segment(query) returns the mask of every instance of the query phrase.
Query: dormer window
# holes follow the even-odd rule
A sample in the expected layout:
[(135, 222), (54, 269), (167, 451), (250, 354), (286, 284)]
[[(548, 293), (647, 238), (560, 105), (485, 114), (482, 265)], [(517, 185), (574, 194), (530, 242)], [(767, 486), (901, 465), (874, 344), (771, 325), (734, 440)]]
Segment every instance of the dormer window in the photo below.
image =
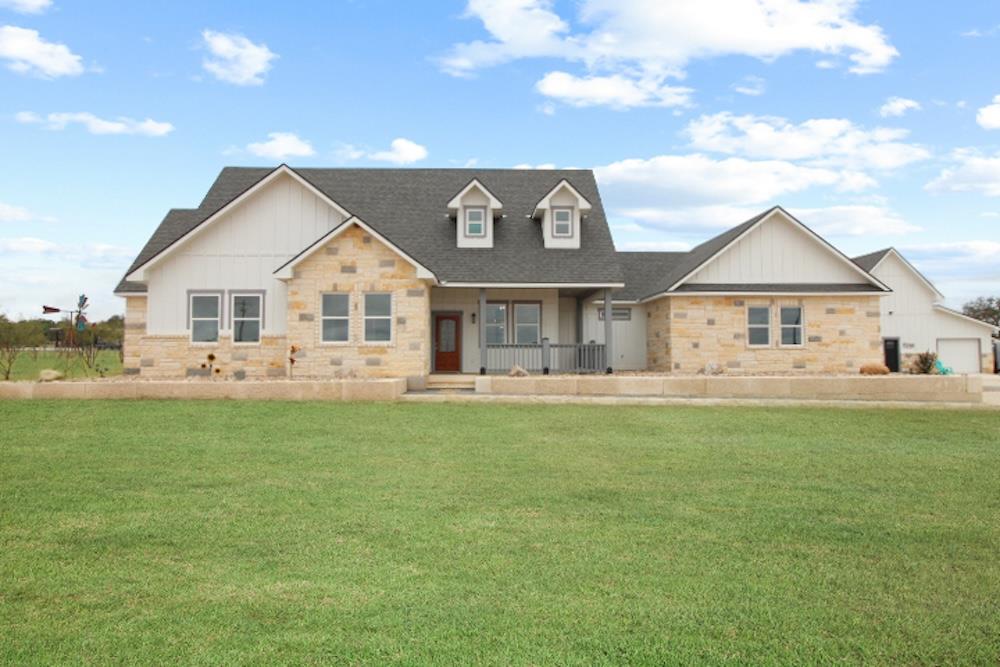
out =
[(482, 238), (486, 236), (486, 215), (487, 211), (486, 207), (465, 207), (465, 228), (464, 230), (465, 236), (472, 238)]
[(573, 235), (573, 207), (555, 207), (552, 209), (553, 221), (553, 229), (552, 236), (558, 238), (571, 238)]
[(478, 179), (474, 178), (447, 203), (448, 215), (456, 224), (456, 245), (460, 248), (492, 248), (495, 223), (502, 218), (502, 203)]

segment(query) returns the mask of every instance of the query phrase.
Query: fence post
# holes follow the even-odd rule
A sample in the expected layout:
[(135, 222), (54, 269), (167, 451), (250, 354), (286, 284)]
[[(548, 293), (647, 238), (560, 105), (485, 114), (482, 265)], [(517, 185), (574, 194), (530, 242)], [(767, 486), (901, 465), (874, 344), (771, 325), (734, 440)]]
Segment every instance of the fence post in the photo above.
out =
[(549, 338), (543, 337), (541, 342), (542, 344), (542, 373), (548, 376), (551, 364), (551, 351)]

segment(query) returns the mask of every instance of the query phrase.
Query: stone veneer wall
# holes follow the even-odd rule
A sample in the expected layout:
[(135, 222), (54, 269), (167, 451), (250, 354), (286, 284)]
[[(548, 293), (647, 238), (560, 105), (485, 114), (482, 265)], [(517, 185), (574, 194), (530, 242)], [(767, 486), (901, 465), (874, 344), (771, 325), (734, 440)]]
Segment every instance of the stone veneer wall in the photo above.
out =
[[(647, 331), (650, 369), (688, 374), (702, 371), (710, 364), (716, 364), (729, 374), (838, 373), (856, 373), (863, 363), (883, 362), (878, 296), (831, 296), (771, 297), (716, 297), (671, 296), (649, 304)], [(780, 305), (802, 305), (804, 321), (804, 345), (800, 347), (779, 347), (776, 342), (780, 339), (778, 309)], [(772, 307), (771, 346), (766, 348), (747, 346), (747, 306), (768, 305)]]
[[(357, 226), (353, 226), (300, 263), (295, 269), (295, 277), (288, 282), (288, 343), (303, 348), (296, 356), (293, 376), (307, 378), (340, 377), (422, 377), (430, 372), (430, 291), (426, 282), (418, 278), (415, 269), (392, 250)], [(321, 295), (325, 292), (345, 292), (350, 294), (350, 341), (346, 343), (321, 343)], [(366, 292), (392, 293), (392, 343), (364, 344), (363, 298)]]

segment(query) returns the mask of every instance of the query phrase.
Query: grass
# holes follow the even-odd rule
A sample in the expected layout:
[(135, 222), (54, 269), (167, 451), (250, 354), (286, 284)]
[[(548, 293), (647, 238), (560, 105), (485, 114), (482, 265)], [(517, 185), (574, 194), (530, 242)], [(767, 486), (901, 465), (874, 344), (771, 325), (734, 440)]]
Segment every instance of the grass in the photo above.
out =
[[(101, 377), (95, 369), (88, 368), (78, 353), (71, 351), (54, 351), (48, 350), (39, 352), (25, 351), (19, 355), (12, 370), (11, 380), (37, 380), (40, 371), (46, 369), (53, 369), (59, 371), (68, 379), (78, 379), (90, 377)], [(105, 374), (108, 377), (122, 374), (122, 364), (118, 350), (102, 350), (97, 352), (96, 365), (106, 369)]]
[(1000, 654), (1000, 423), (995, 412), (726, 408), (200, 402), (0, 402), (0, 661), (6, 664), (275, 664), (830, 664), (997, 664)]

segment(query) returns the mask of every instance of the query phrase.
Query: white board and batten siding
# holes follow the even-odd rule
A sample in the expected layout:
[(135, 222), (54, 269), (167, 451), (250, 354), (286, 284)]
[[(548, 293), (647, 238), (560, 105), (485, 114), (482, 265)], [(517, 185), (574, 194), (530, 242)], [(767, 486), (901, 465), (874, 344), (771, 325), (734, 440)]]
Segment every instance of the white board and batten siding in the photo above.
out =
[(894, 290), (881, 300), (881, 325), (883, 338), (899, 338), (902, 354), (912, 354), (926, 351), (937, 352), (943, 364), (950, 367), (956, 372), (980, 372), (981, 356), (992, 350), (990, 328), (934, 307), (941, 297), (902, 260), (891, 252), (873, 269), (873, 275)]
[[(287, 304), (285, 283), (274, 278), (273, 271), (342, 222), (344, 218), (330, 205), (288, 176), (283, 176), (270, 183), (189, 239), (150, 269), (148, 281), (148, 333), (156, 335), (187, 335), (188, 292), (192, 290), (253, 291), (265, 290), (264, 319), (264, 335), (284, 335), (286, 327)], [(223, 308), (227, 321), (229, 308), (227, 303)]]
[(839, 257), (811, 234), (777, 212), (770, 216), (731, 246), (701, 268), (687, 280), (687, 284), (824, 283), (853, 284), (867, 283), (863, 275), (849, 265), (848, 261)]
[[(638, 304), (622, 305), (614, 304), (614, 310), (629, 311), (629, 320), (614, 319), (612, 323), (613, 348), (612, 353), (612, 366), (617, 370), (645, 370), (647, 365), (647, 323), (645, 306)], [(583, 343), (594, 342), (600, 344), (605, 344), (605, 324), (599, 313), (604, 308), (600, 301), (585, 304), (583, 315)]]

